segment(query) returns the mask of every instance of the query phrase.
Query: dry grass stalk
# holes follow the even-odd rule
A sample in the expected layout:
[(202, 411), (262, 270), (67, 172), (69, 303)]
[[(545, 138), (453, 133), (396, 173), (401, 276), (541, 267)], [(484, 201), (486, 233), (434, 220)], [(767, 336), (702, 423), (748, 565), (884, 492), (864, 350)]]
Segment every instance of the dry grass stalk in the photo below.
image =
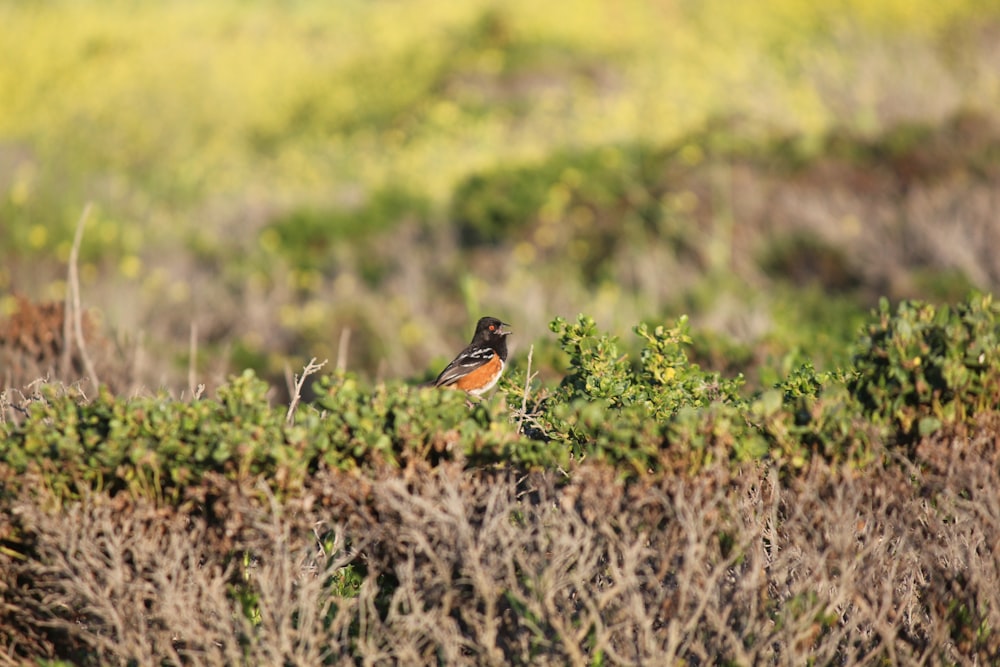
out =
[[(68, 377), (70, 369), (72, 350), (72, 342), (74, 338), (89, 381), (95, 390), (99, 387), (98, 379), (94, 366), (87, 352), (83, 334), (82, 316), (78, 268), (79, 249), (82, 242), (84, 228), (93, 205), (89, 201), (85, 206), (77, 224), (68, 264), (67, 292), (64, 311), (65, 315), (63, 338), (64, 344), (62, 352), (61, 369), (63, 377)], [(70, 329), (72, 323), (72, 337)]]
[(346, 371), (347, 360), (351, 334), (351, 329), (345, 326), (341, 331), (338, 343), (337, 356), (335, 367), (338, 373), (342, 373)]
[(197, 365), (198, 343), (198, 333), (197, 322), (192, 321), (190, 326), (189, 347), (188, 382), (188, 390), (192, 401), (199, 400), (204, 391), (205, 387), (203, 383), (197, 383)]

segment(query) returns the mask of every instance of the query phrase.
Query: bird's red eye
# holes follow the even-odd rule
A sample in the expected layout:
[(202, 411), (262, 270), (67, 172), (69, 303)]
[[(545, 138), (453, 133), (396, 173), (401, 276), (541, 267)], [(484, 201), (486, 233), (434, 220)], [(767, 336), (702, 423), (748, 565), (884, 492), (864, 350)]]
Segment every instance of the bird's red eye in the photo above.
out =
[(493, 325), (489, 325), (489, 327), (488, 327), (490, 331), (494, 331), (495, 330), (495, 326)]

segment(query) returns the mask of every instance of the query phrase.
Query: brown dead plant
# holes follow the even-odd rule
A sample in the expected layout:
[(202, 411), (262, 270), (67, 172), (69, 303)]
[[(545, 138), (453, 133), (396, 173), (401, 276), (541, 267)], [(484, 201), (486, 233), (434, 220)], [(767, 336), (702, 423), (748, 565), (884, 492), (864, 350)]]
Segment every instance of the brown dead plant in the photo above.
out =
[(1000, 656), (1000, 609), (994, 593), (1000, 588), (1000, 508), (995, 424), (984, 424), (980, 434), (952, 434), (922, 443), (915, 463), (887, 457), (887, 463), (858, 470), (817, 462), (799, 476), (783, 480), (775, 469), (760, 464), (734, 469), (720, 462), (693, 476), (668, 476), (625, 484), (609, 468), (587, 463), (569, 471), (467, 470), (456, 464), (384, 472), (373, 479), (325, 470), (314, 477), (303, 496), (279, 500), (265, 493), (233, 493), (219, 516), (180, 513), (98, 495), (51, 510), (38, 496), (18, 502), (14, 518), (27, 546), (21, 559), (0, 554), (0, 663), (16, 663), (30, 657), (56, 657), (83, 664), (467, 664), (471, 665), (696, 664), (844, 665), (993, 664)]

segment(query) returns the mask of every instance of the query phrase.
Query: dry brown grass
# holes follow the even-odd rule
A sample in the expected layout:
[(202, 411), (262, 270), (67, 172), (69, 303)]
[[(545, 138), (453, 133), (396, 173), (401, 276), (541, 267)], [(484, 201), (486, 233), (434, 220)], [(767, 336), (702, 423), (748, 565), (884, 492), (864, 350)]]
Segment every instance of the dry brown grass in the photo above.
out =
[[(896, 460), (861, 472), (817, 463), (800, 477), (780, 482), (775, 471), (761, 466), (732, 471), (720, 464), (698, 475), (623, 485), (609, 469), (585, 464), (570, 475), (445, 467), (382, 475), (376, 480), (330, 473), (317, 476), (304, 498), (282, 503), (244, 488), (211, 495), (197, 514), (180, 514), (99, 496), (49, 510), (43, 498), (22, 499), (13, 517), (30, 547), (26, 561), (4, 556), (0, 589), (0, 663), (15, 664), (29, 656), (57, 656), (84, 664), (500, 664), (716, 664), (723, 662), (784, 665), (993, 664), (1000, 656), (1000, 554), (1000, 505), (996, 423), (972, 438), (966, 435), (925, 442), (918, 450), (919, 466)], [(368, 574), (353, 598), (336, 595), (341, 568), (348, 563)], [(251, 583), (252, 622), (227, 590), (244, 579)]]
[[(135, 375), (134, 356), (108, 337), (96, 319), (87, 311), (80, 312), (79, 318), (65, 318), (66, 304), (59, 302), (34, 302), (21, 295), (14, 295), (14, 310), (10, 315), (0, 320), (0, 391), (23, 392), (45, 380), (79, 386), (80, 390), (88, 394), (96, 393), (97, 388), (92, 378), (96, 376), (113, 391), (126, 391)], [(81, 339), (85, 341), (89, 355), (86, 362), (79, 343)]]

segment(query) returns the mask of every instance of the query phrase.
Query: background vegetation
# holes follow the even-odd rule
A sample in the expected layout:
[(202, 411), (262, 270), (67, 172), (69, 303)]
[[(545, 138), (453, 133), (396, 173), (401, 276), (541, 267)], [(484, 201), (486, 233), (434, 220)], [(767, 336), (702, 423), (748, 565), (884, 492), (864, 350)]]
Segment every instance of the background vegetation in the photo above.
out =
[(993, 1), (838, 3), (818, 7), (794, 0), (765, 3), (577, 2), (563, 8), (518, 2), (348, 2), (0, 3), (0, 284), (3, 314), (17, 309), (11, 293), (61, 301), (74, 224), (87, 200), (95, 205), (84, 236), (80, 270), (85, 304), (121, 347), (126, 392), (186, 389), (191, 324), (197, 325), (199, 380), (214, 388), (228, 373), (250, 366), (281, 388), (286, 362), (297, 368), (311, 357), (335, 359), (342, 331), (351, 331), (346, 366), (370, 377), (426, 377), (470, 335), (471, 322), (487, 311), (515, 324), (517, 355), (544, 337), (549, 320), (585, 312), (619, 336), (639, 321), (672, 319), (682, 312), (713, 341), (700, 353), (749, 370), (807, 345), (816, 363), (824, 367), (880, 296), (959, 299), (971, 285), (992, 290), (1000, 276), (994, 252), (998, 97), (997, 6)]
[[(395, 661), (410, 664), (989, 664), (1000, 660), (997, 457), (1000, 392), (1000, 258), (1000, 118), (1000, 6), (988, 0), (841, 2), (513, 2), (19, 2), (0, 0), (0, 664), (46, 659), (71, 664), (336, 664)], [(448, 362), (483, 313), (514, 323), (510, 369), (493, 396), (469, 408), (463, 395), (414, 387)], [(331, 362), (297, 389), (293, 372), (313, 357)], [(78, 269), (82, 311), (67, 298), (68, 267)], [(88, 201), (81, 246), (74, 258), (74, 230)]]

